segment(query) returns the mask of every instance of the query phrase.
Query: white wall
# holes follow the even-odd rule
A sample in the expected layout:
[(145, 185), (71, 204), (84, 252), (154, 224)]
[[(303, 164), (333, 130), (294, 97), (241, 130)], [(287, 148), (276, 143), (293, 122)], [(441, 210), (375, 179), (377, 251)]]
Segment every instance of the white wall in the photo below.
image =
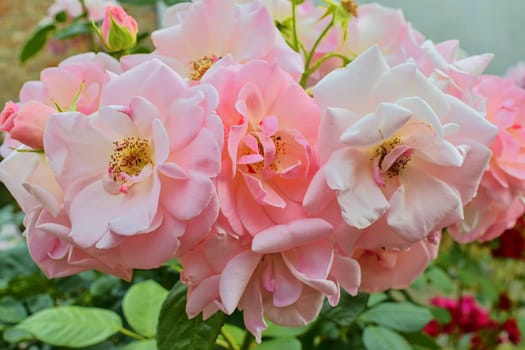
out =
[[(486, 71), (496, 74), (503, 74), (509, 66), (520, 60), (525, 60), (525, 0), (380, 0), (374, 1), (390, 7), (398, 7), (402, 9), (407, 20), (428, 38), (436, 42), (451, 39), (459, 39), (461, 47), (470, 54), (475, 54), (489, 52), (494, 53), (496, 57)], [(375, 2), (368, 0), (356, 0), (360, 3)]]

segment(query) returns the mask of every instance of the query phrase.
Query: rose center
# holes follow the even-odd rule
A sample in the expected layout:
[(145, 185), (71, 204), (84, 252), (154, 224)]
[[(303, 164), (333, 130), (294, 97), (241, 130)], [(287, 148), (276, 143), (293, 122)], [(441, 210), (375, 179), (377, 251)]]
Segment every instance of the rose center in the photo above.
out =
[(410, 162), (413, 150), (410, 146), (402, 145), (400, 140), (398, 137), (394, 137), (376, 148), (373, 157), (370, 159), (373, 160), (373, 171), (376, 184), (382, 186), (386, 185), (382, 176), (385, 175), (389, 178), (398, 177), (401, 170), (405, 169), (406, 165)]
[(143, 168), (148, 164), (152, 164), (151, 153), (151, 148), (148, 140), (143, 138), (135, 137), (128, 137), (121, 140), (113, 142), (115, 146), (110, 158), (109, 167), (109, 173), (113, 180), (122, 182), (126, 181), (128, 177), (136, 176), (140, 174)]
[[(281, 136), (277, 135), (272, 135), (271, 139), (274, 145), (274, 152), (272, 161), (269, 165), (269, 168), (274, 171), (279, 171), (282, 157), (286, 154), (286, 144)], [(246, 164), (249, 173), (257, 173), (265, 167), (265, 162), (266, 161), (262, 160), (257, 162), (249, 164)], [(265, 153), (264, 146), (257, 137), (257, 142), (258, 150), (259, 154), (264, 157)]]
[(190, 69), (189, 78), (192, 80), (197, 81), (201, 80), (202, 77), (213, 64), (217, 62), (220, 58), (213, 55), (211, 56), (204, 56), (203, 58), (190, 62)]

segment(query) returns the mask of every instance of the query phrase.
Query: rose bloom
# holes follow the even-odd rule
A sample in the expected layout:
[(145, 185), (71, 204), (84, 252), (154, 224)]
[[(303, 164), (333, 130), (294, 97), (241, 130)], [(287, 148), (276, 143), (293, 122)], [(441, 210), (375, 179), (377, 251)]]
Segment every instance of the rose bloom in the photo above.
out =
[(20, 100), (18, 103), (8, 102), (0, 114), (0, 130), (5, 131), (9, 134), (9, 138), (13, 139), (32, 148), (43, 149), (43, 132), (50, 116), (57, 112), (75, 110), (86, 114), (90, 114), (98, 109), (101, 92), (104, 84), (105, 75), (107, 70), (116, 73), (120, 73), (120, 65), (116, 60), (104, 53), (86, 53), (73, 56), (63, 61), (56, 67), (45, 68), (41, 73), (39, 81), (29, 81), (24, 84), (19, 95)]
[(75, 244), (85, 249), (120, 249), (120, 263), (129, 268), (153, 268), (174, 257), (178, 249), (187, 250), (203, 238), (217, 218), (218, 205), (212, 180), (219, 172), (223, 134), (223, 129), (220, 121), (213, 111), (217, 102), (216, 92), (209, 86), (190, 88), (178, 74), (158, 60), (151, 60), (121, 75), (112, 77), (102, 92), (99, 111), (87, 116), (79, 112), (65, 112), (52, 115), (45, 128), (44, 149), (63, 196), (64, 208), (71, 227), (67, 237)]
[(335, 254), (330, 241), (325, 237), (334, 229), (326, 221), (314, 218), (295, 221), (285, 225), (276, 225), (258, 233), (253, 237), (249, 235), (236, 237), (218, 227), (212, 236), (180, 259), (184, 269), (180, 279), (188, 285), (188, 299), (186, 310), (190, 319), (202, 311), (204, 320), (219, 310), (231, 314), (237, 308), (243, 311), (244, 322), (248, 330), (255, 335), (257, 342), (261, 341), (262, 331), (267, 328), (266, 319), (276, 324), (291, 327), (305, 326), (319, 315), (325, 295), (333, 306), (337, 304), (339, 296), (339, 283), (350, 294), (355, 295), (360, 281), (359, 266), (355, 260), (339, 256)]
[(411, 24), (406, 21), (401, 10), (382, 6), (377, 4), (365, 4), (358, 7), (356, 17), (350, 20), (347, 33), (347, 40), (342, 42), (336, 51), (353, 58), (375, 45), (379, 47), (387, 62), (392, 66), (400, 64), (410, 60), (414, 62), (418, 69), (444, 91), (457, 97), (477, 109), (481, 104), (479, 97), (472, 95), (470, 91), (475, 80), (484, 70), (492, 59), (493, 55), (487, 54), (459, 58), (459, 41), (451, 40), (436, 44), (425, 39), (423, 35), (413, 28)]
[(11, 193), (25, 214), (24, 221), (25, 229), (24, 234), (32, 259), (48, 278), (62, 277), (93, 269), (117, 276), (127, 280), (131, 280), (131, 269), (118, 261), (121, 257), (118, 251), (113, 250), (108, 251), (93, 249), (85, 249), (74, 244), (68, 234), (70, 230), (69, 221), (64, 211), (63, 195), (54, 177), (54, 173), (44, 155), (30, 152), (12, 152), (0, 164), (0, 179)]
[(525, 152), (522, 146), (525, 142), (525, 91), (516, 85), (512, 80), (489, 75), (481, 77), (474, 87), (476, 93), (486, 98), (486, 109), (487, 119), (496, 125), (499, 130), (497, 137), (491, 144), (492, 155), (489, 165), (482, 179), (478, 195), (465, 208), (465, 220), (451, 227), (450, 231), (456, 240), (463, 242), (468, 242), (476, 240), (483, 241), (493, 239), (514, 226), (518, 217), (524, 213), (525, 209), (522, 199), (525, 188)]
[(424, 36), (413, 28), (411, 24), (405, 20), (403, 13), (400, 9), (395, 9), (375, 4), (364, 4), (357, 7), (357, 17), (353, 17), (349, 23), (346, 41), (342, 42), (338, 51), (352, 58), (363, 53), (371, 47), (377, 45), (381, 50), (389, 64), (396, 65), (405, 62), (411, 53), (420, 51), (419, 46), (424, 42)]
[(363, 292), (371, 293), (384, 291), (388, 289), (401, 289), (408, 288), (413, 281), (424, 272), (429, 263), (437, 257), (439, 246), (439, 241), (420, 240), (403, 249), (385, 248), (387, 249), (378, 248), (373, 250), (356, 248), (353, 255), (361, 267), (361, 283), (359, 290)]
[(331, 192), (335, 191), (342, 216), (348, 225), (364, 231), (360, 243), (362, 248), (375, 249), (383, 247), (398, 248), (406, 247), (436, 231), (463, 219), (463, 206), (474, 196), (490, 155), (489, 145), (495, 136), (497, 129), (484, 119), (482, 115), (453, 96), (445, 94), (417, 70), (414, 64), (406, 63), (392, 68), (388, 65), (377, 47), (372, 47), (345, 68), (337, 70), (323, 78), (313, 90), (315, 99), (323, 112), (318, 147), (323, 165), (313, 180), (303, 202), (312, 215), (319, 212), (331, 202)]
[(217, 182), (221, 213), (212, 235), (198, 247), (180, 259), (184, 267), (183, 279), (188, 285), (188, 313), (191, 318), (203, 310), (204, 318), (218, 310), (231, 314), (237, 308), (243, 310), (246, 327), (260, 340), (262, 330), (266, 328), (265, 319), (284, 326), (301, 326), (311, 321), (319, 314), (325, 296), (333, 304), (338, 302), (340, 284), (349, 292), (355, 294), (359, 283), (359, 268), (355, 260), (337, 255), (330, 238), (334, 227), (326, 220), (308, 215), (301, 205), (307, 186), (318, 167), (313, 146), (316, 141), (320, 112), (311, 97), (279, 66), (262, 61), (253, 61), (243, 65), (217, 65), (211, 68), (201, 82), (213, 84), (219, 93), (217, 112), (225, 127), (225, 141), (222, 170)]
[(523, 61), (519, 61), (521, 62), (518, 62), (513, 66), (509, 68), (505, 74), (505, 77), (510, 79), (514, 81), (517, 85), (523, 88), (525, 88), (525, 62)]
[[(260, 59), (272, 63), (276, 63), (282, 68), (297, 77), (302, 73), (303, 65), (300, 56), (288, 46), (276, 28), (268, 11), (260, 1), (256, 0), (243, 3), (237, 3), (233, 0), (208, 0), (177, 4), (167, 9), (164, 17), (163, 28), (152, 32), (152, 40), (156, 49), (154, 53), (184, 76), (194, 81), (198, 81), (210, 67), (223, 57), (229, 55), (233, 58), (235, 62), (244, 63), (254, 59)], [(124, 58), (123, 62), (126, 67), (133, 65), (137, 61), (148, 59), (149, 56), (132, 55)]]

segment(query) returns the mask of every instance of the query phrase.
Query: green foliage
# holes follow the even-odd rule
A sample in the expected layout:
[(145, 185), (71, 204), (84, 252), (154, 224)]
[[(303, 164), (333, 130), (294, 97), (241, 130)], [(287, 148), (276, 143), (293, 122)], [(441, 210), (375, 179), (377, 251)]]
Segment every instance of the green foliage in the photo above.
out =
[(378, 326), (369, 326), (364, 329), (363, 336), (363, 340), (367, 350), (409, 350), (413, 349), (409, 343), (402, 336), (395, 332), (387, 328), (382, 327)]
[(150, 340), (145, 340), (135, 341), (128, 344), (121, 349), (122, 350), (155, 350), (157, 349), (155, 340), (153, 339), (148, 339)]
[(268, 327), (263, 333), (263, 337), (285, 338), (290, 337), (297, 337), (303, 334), (309, 330), (313, 326), (311, 324), (301, 327), (291, 328), (293, 327), (287, 327), (276, 325), (270, 322), (266, 322), (268, 323)]
[(429, 281), (441, 290), (443, 293), (448, 294), (454, 292), (454, 283), (449, 276), (444, 270), (437, 266), (434, 266), (429, 268), (425, 274)]
[(36, 338), (44, 342), (52, 345), (79, 348), (99, 343), (119, 331), (122, 327), (122, 323), (118, 314), (108, 310), (97, 308), (92, 308), (73, 306), (64, 306), (41, 311), (31, 316), (16, 326), (30, 333)]
[(406, 302), (386, 302), (377, 305), (363, 313), (362, 319), (376, 323), (379, 325), (392, 329), (405, 332), (413, 332), (421, 330), (433, 317), (431, 312), (427, 308), (415, 306), (416, 305)]
[(169, 6), (176, 5), (174, 4), (185, 2), (189, 2), (192, 0), (163, 0), (166, 5)]
[(283, 350), (301, 350), (302, 348), (301, 342), (294, 338), (280, 338), (274, 339), (259, 344), (252, 349), (255, 350), (272, 350), (276, 349)]
[(213, 349), (216, 339), (225, 321), (225, 316), (222, 312), (218, 312), (207, 320), (203, 321), (200, 315), (190, 320), (188, 318), (185, 312), (187, 287), (178, 281), (169, 293), (162, 307), (159, 320), (157, 339), (157, 346), (159, 350), (180, 350), (184, 349), (201, 350)]
[(151, 280), (147, 280), (133, 285), (128, 291), (123, 300), (122, 308), (128, 322), (135, 331), (144, 336), (149, 337), (155, 336), (157, 327), (158, 319), (162, 305), (168, 293), (166, 289), (157, 283)]
[(25, 44), (23, 47), (19, 57), (21, 62), (24, 63), (29, 59), (37, 54), (45, 45), (47, 41), (48, 37), (56, 28), (55, 24), (48, 24), (37, 29)]
[(11, 323), (15, 323), (19, 322), (24, 319), (27, 315), (26, 309), (22, 303), (11, 296), (7, 296), (0, 299), (0, 322)]
[(366, 307), (369, 295), (367, 294), (361, 293), (354, 297), (346, 293), (342, 292), (338, 307), (333, 307), (325, 303), (321, 316), (323, 318), (331, 321), (340, 326), (348, 326), (354, 322), (365, 309)]
[(84, 22), (78, 21), (80, 22), (75, 22), (68, 26), (64, 28), (57, 31), (53, 36), (56, 39), (63, 40), (72, 38), (81, 35), (91, 35), (91, 26), (89, 22)]

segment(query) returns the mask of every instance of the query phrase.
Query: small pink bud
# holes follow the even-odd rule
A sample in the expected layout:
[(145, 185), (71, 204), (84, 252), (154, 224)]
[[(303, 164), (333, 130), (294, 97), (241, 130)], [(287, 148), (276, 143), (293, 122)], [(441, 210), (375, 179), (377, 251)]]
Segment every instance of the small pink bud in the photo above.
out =
[(0, 130), (8, 132), (10, 132), (14, 126), (14, 119), (16, 118), (16, 114), (19, 108), (18, 104), (11, 101), (7, 101), (5, 105), (3, 110), (0, 113)]
[(105, 12), (104, 19), (99, 34), (104, 45), (108, 51), (113, 52), (120, 51), (132, 48), (136, 43), (136, 38), (138, 31), (138, 27), (137, 23), (133, 17), (129, 16), (121, 6), (107, 6)]

